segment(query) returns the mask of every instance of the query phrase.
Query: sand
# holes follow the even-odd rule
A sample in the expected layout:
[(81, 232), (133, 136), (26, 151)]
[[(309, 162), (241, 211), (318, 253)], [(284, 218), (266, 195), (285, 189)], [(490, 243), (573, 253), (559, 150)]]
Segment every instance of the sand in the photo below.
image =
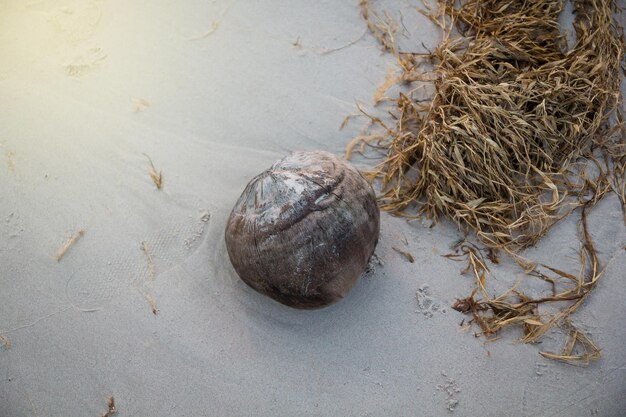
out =
[[(345, 300), (321, 311), (296, 311), (256, 293), (239, 280), (228, 260), (223, 237), (226, 218), (248, 180), (294, 149), (320, 149), (339, 154), (367, 121), (356, 118), (340, 131), (340, 122), (362, 102), (366, 110), (383, 115), (385, 106), (373, 107), (372, 96), (394, 63), (365, 32), (356, 1), (97, 1), (8, 0), (0, 4), (0, 363), (0, 417), (99, 415), (108, 411), (107, 398), (113, 395), (119, 416), (619, 416), (626, 408), (626, 302), (626, 230), (617, 198), (609, 197), (590, 213), (590, 226), (607, 273), (573, 321), (602, 347), (603, 358), (584, 369), (546, 360), (537, 352), (561, 349), (561, 332), (549, 333), (539, 345), (521, 345), (515, 331), (504, 332), (498, 342), (486, 344), (458, 324), (466, 317), (450, 308), (456, 297), (467, 297), (472, 277), (460, 275), (463, 265), (442, 257), (461, 235), (452, 225), (400, 219), (383, 214), (377, 255), (383, 263), (362, 277)], [(527, 255), (565, 268), (578, 251), (575, 217), (560, 224)], [(405, 1), (387, 1), (383, 6), (404, 12), (404, 24), (427, 46), (437, 43), (438, 32)], [(510, 261), (497, 267), (488, 288), (497, 288), (522, 275)], [(84, 231), (57, 263), (54, 255), (80, 230)], [(155, 187), (147, 154), (162, 177), (162, 189)], [(393, 247), (412, 254), (414, 264)], [(372, 162), (360, 158), (358, 166), (365, 168)]]

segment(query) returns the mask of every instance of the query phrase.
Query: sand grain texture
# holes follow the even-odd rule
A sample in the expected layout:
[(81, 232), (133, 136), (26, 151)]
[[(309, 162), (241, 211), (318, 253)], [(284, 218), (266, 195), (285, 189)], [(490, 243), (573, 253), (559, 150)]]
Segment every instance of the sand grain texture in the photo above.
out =
[[(343, 130), (337, 130), (346, 116), (355, 111), (355, 101), (367, 104), (393, 62), (369, 35), (331, 54), (303, 53), (291, 43), (300, 37), (302, 44), (331, 49), (352, 43), (365, 29), (357, 2), (196, 1), (168, 2), (8, 0), (0, 3), (0, 70), (0, 289), (0, 335), (11, 341), (11, 349), (0, 348), (0, 416), (99, 416), (108, 411), (106, 397), (114, 394), (117, 415), (365, 416), (464, 415), (501, 416), (589, 415), (616, 416), (626, 408), (625, 334), (619, 317), (625, 316), (626, 229), (607, 225), (622, 217), (618, 198), (603, 199), (589, 215), (590, 229), (607, 264), (603, 278), (575, 321), (603, 350), (603, 359), (582, 370), (539, 357), (537, 346), (512, 343), (519, 335), (512, 332), (496, 343), (483, 345), (458, 325), (464, 317), (448, 307), (471, 290), (472, 279), (458, 275), (464, 265), (442, 258), (459, 238), (458, 229), (447, 222), (430, 229), (430, 223), (381, 215), (381, 238), (375, 253), (383, 263), (359, 280), (346, 299), (324, 310), (298, 311), (270, 302), (240, 281), (228, 260), (223, 232), (229, 213), (248, 180), (294, 149), (321, 149), (340, 155), (367, 120), (353, 117)], [(560, 222), (528, 255), (543, 262), (577, 256), (575, 219)], [(376, 3), (389, 10), (402, 10), (404, 24), (412, 31), (397, 38), (408, 44), (434, 46), (439, 36), (424, 16), (398, 0)], [(107, 57), (79, 76), (68, 76), (63, 67), (92, 48), (99, 48)], [(428, 317), (420, 311), (416, 293), (426, 285), (429, 297), (448, 311)], [(54, 252), (80, 226), (87, 230), (58, 263), (50, 259)], [(504, 261), (493, 268), (489, 292), (516, 269)], [(146, 153), (166, 178), (160, 191), (151, 181)], [(560, 350), (559, 334), (547, 333), (540, 350)], [(156, 317), (138, 286), (145, 283), (159, 310)], [(211, 35), (193, 42), (188, 38), (205, 33), (216, 19), (222, 22)], [(151, 105), (132, 112), (133, 98), (146, 97)], [(15, 174), (7, 167), (5, 152), (14, 152)], [(154, 266), (155, 279), (140, 243), (145, 241)], [(363, 104), (364, 109), (384, 119), (386, 111)], [(409, 252), (416, 262), (411, 263), (391, 247)], [(359, 168), (371, 167), (371, 161), (356, 159)], [(536, 363), (546, 363), (538, 376)]]

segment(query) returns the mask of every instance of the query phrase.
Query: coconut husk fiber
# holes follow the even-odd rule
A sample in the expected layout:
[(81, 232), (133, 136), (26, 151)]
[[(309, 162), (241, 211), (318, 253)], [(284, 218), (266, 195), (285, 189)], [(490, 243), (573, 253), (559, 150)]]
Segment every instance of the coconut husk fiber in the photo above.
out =
[[(371, 12), (367, 1), (361, 1), (362, 13), (372, 34), (379, 39), (383, 48), (395, 55), (402, 73), (394, 81), (409, 86), (425, 82), (433, 84), (432, 97), (426, 102), (401, 93), (395, 100), (394, 126), (372, 117), (384, 133), (374, 146), (385, 151), (387, 157), (369, 174), (381, 184), (380, 207), (395, 214), (424, 216), (437, 220), (447, 217), (478, 239), (481, 247), (459, 243), (454, 256), (464, 256), (476, 280), (476, 289), (467, 299), (458, 301), (455, 309), (470, 314), (485, 336), (495, 335), (503, 326), (518, 325), (524, 329), (523, 341), (535, 342), (554, 325), (567, 326), (570, 336), (561, 355), (544, 352), (544, 356), (572, 363), (585, 363), (600, 355), (593, 342), (569, 324), (568, 318), (587, 297), (603, 273), (585, 222), (588, 211), (609, 192), (617, 193), (624, 208), (626, 148), (622, 125), (620, 87), (624, 54), (623, 29), (615, 22), (616, 4), (610, 0), (574, 0), (574, 28), (576, 36), (569, 46), (558, 20), (564, 6), (564, 0), (525, 1), (517, 0), (440, 0), (437, 10), (427, 8), (422, 12), (445, 33), (437, 49), (426, 54), (399, 52), (395, 42), (392, 20)], [(580, 276), (549, 267), (541, 267), (521, 257), (519, 252), (535, 244), (555, 223), (574, 212), (580, 214)], [(554, 296), (535, 300), (514, 289), (494, 297), (483, 286), (489, 269), (483, 255), (494, 259), (499, 250), (513, 257), (529, 273), (551, 284)], [(557, 301), (566, 303), (554, 313), (541, 313), (538, 306)], [(419, 67), (427, 59), (434, 67), (426, 74)]]

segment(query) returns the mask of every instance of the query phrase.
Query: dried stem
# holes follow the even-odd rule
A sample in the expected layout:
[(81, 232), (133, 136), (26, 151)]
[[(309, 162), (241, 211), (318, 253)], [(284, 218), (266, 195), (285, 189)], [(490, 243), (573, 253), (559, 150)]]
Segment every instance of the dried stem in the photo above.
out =
[(115, 401), (113, 396), (109, 396), (107, 400), (108, 411), (102, 414), (102, 417), (110, 417), (117, 413), (117, 410), (115, 405)]
[(75, 233), (63, 244), (56, 253), (54, 257), (58, 263), (61, 260), (73, 244), (74, 245), (84, 234), (84, 229), (80, 229)]
[(150, 164), (149, 176), (153, 181), (157, 188), (157, 189), (161, 189), (162, 187), (162, 173), (161, 171), (157, 172), (151, 159), (148, 155), (144, 153)]

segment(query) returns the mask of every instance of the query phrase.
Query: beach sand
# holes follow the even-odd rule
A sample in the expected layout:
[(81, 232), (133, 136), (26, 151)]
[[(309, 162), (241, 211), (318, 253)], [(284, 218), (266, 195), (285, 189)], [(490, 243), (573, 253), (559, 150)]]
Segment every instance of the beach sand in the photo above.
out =
[[(316, 312), (292, 310), (254, 292), (235, 275), (224, 246), (224, 226), (231, 209), (248, 180), (291, 151), (321, 149), (342, 155), (348, 142), (366, 126), (366, 118), (355, 118), (341, 131), (338, 127), (360, 102), (366, 110), (383, 115), (386, 105), (373, 106), (372, 97), (394, 62), (366, 32), (356, 1), (224, 1), (8, 0), (0, 3), (0, 336), (0, 417), (45, 416), (85, 417), (103, 415), (111, 395), (120, 416), (621, 416), (626, 408), (626, 285), (626, 231), (618, 198), (610, 195), (589, 214), (590, 228), (606, 272), (596, 289), (571, 320), (602, 348), (602, 359), (583, 368), (545, 360), (538, 351), (560, 351), (564, 338), (560, 329), (547, 334), (539, 345), (520, 345), (518, 331), (504, 331), (500, 340), (487, 344), (459, 323), (469, 318), (451, 309), (454, 299), (466, 297), (473, 287), (472, 277), (460, 273), (465, 265), (442, 257), (462, 235), (452, 224), (381, 216), (381, 236), (376, 252), (382, 263), (362, 277), (344, 301)], [(571, 268), (579, 250), (575, 215), (555, 227), (527, 256), (564, 269)], [(401, 12), (410, 37), (433, 47), (440, 33), (409, 2), (397, 0), (377, 4)], [(510, 260), (504, 260), (487, 283), (488, 290), (506, 287), (524, 275)], [(150, 161), (162, 177), (161, 190), (150, 175)], [(355, 162), (359, 168), (371, 167), (375, 161), (359, 158)], [(414, 264), (392, 247), (411, 253)], [(546, 291), (538, 284), (530, 291)]]

